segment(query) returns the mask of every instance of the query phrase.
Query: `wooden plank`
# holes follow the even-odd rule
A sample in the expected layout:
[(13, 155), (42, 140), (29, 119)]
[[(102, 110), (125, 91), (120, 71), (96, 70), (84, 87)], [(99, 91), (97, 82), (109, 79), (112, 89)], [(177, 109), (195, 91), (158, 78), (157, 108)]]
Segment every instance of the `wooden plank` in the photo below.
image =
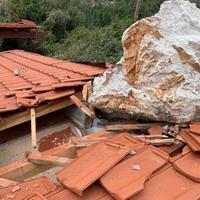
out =
[(76, 147), (80, 148), (81, 147), (86, 147), (99, 142), (107, 140), (109, 137), (103, 137), (91, 139), (86, 139), (79, 137), (72, 137), (71, 140), (72, 138), (72, 142)]
[(29, 161), (35, 164), (45, 165), (49, 165), (64, 166), (72, 162), (74, 160), (72, 159), (71, 159), (63, 157), (52, 156), (32, 154), (30, 156), (29, 154), (28, 161)]
[[(9, 180), (19, 181), (17, 182), (23, 181), (32, 177), (47, 170), (52, 168), (54, 166), (50, 165), (37, 165), (30, 162), (26, 160), (23, 160), (16, 162), (6, 166), (0, 168), (0, 178), (11, 179)], [(76, 147), (72, 144), (67, 143), (69, 144), (62, 145), (49, 150), (42, 153), (42, 156), (54, 156), (65, 157), (71, 159), (73, 159), (77, 157), (77, 147)], [(90, 139), (95, 139), (99, 137), (103, 137), (109, 135), (109, 133), (103, 129), (93, 134), (91, 134), (83, 138)]]
[(83, 100), (87, 102), (90, 95), (91, 95), (92, 89), (92, 84), (90, 80), (88, 83), (87, 81), (86, 85), (85, 83), (83, 87), (82, 94)]
[(78, 107), (87, 115), (92, 118), (95, 118), (95, 113), (88, 108), (82, 101), (81, 103), (81, 100), (74, 95), (71, 95), (70, 98), (73, 103)]
[(0, 178), (0, 188), (3, 188), (15, 185), (17, 185), (18, 182), (6, 179), (2, 178)]
[(163, 126), (167, 124), (161, 123), (147, 123), (145, 124), (122, 124), (108, 125), (106, 126), (106, 130), (111, 131), (116, 131), (131, 130), (135, 130), (146, 129), (150, 128), (154, 126)]
[(140, 138), (151, 139), (165, 139), (170, 138), (168, 136), (164, 135), (132, 135), (136, 138)]
[[(1, 168), (0, 169), (0, 178), (3, 178), (18, 181), (20, 182), (32, 177), (33, 176), (43, 172), (53, 167), (53, 165), (42, 165), (44, 166), (34, 164), (30, 162), (27, 160), (23, 160), (16, 162)], [(56, 156), (65, 157), (72, 159), (76, 157), (76, 148), (71, 144), (64, 144), (66, 145), (59, 146), (42, 153), (42, 156), (48, 155), (52, 156)]]
[[(0, 121), (0, 131), (10, 128), (23, 123), (26, 122), (30, 121), (30, 114), (29, 110), (27, 110), (25, 111), (17, 112), (17, 113), (7, 116), (1, 118)], [(65, 98), (65, 99), (58, 100), (50, 102), (47, 104), (41, 105), (35, 108), (36, 116), (36, 118), (46, 115), (50, 113), (64, 108), (69, 106), (73, 105), (73, 103), (69, 98)], [(76, 94), (80, 99), (81, 97), (81, 92), (76, 93)]]
[(154, 145), (155, 146), (167, 145), (171, 145), (176, 144), (176, 143), (175, 139), (157, 139), (153, 140), (149, 139), (146, 139), (145, 141), (150, 144)]
[(30, 110), (31, 120), (31, 135), (32, 147), (36, 148), (37, 144), (36, 128), (36, 119), (35, 108), (31, 108)]

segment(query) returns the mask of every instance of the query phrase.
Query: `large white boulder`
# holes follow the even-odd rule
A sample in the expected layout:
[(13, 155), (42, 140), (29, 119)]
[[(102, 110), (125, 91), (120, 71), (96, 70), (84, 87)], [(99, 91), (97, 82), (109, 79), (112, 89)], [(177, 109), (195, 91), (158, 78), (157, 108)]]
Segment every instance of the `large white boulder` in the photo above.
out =
[(152, 17), (142, 19), (131, 26), (125, 31), (122, 38), (124, 50), (124, 54), (121, 60), (116, 66), (112, 72), (105, 72), (103, 76), (95, 78), (93, 92), (90, 98), (90, 102), (96, 107), (108, 113), (121, 114), (127, 114), (139, 118), (143, 118), (158, 121), (164, 121), (178, 123), (182, 123), (200, 119), (200, 9), (197, 8), (196, 5), (184, 0), (170, 0), (162, 3), (159, 13)]

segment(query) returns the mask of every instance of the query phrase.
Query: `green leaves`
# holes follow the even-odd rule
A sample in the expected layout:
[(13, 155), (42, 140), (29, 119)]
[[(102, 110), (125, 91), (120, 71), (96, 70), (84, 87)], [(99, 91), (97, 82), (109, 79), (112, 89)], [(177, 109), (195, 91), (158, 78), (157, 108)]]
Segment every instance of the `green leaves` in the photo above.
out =
[[(49, 33), (49, 38), (43, 41), (35, 42), (32, 41), (34, 49), (37, 47), (37, 51), (43, 54), (68, 59), (79, 61), (98, 62), (107, 61), (115, 63), (121, 58), (123, 52), (122, 48), (121, 39), (122, 35), (126, 28), (134, 22), (135, 0), (7, 0), (5, 4), (1, 8), (1, 21), (16, 21), (23, 18), (35, 21), (40, 25), (42, 25)], [(139, 18), (155, 14), (164, 0), (142, 0), (142, 3), (139, 14)], [(190, 0), (194, 2), (199, 0)]]

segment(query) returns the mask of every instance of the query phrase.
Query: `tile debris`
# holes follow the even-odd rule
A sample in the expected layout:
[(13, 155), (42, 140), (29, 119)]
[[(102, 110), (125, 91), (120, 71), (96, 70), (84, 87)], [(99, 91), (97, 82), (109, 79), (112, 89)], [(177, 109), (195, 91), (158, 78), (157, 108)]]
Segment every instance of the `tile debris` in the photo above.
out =
[[(78, 153), (73, 161), (67, 164), (57, 175), (60, 185), (55, 185), (51, 183), (49, 178), (45, 177), (38, 178), (33, 180), (15, 184), (0, 190), (0, 199), (7, 200), (13, 199), (18, 200), (55, 200), (59, 199), (82, 200), (138, 200), (147, 200), (151, 199), (158, 200), (172, 200), (176, 199), (181, 200), (196, 200), (200, 198), (200, 160), (199, 153), (193, 152), (191, 148), (183, 143), (178, 149), (169, 145), (169, 149), (163, 148), (163, 146), (155, 147), (150, 144), (146, 143), (144, 138), (142, 139), (127, 133), (123, 133), (115, 135), (109, 135), (105, 129), (93, 135), (86, 136), (79, 139), (77, 137), (75, 143), (69, 143), (69, 146), (63, 145), (42, 153), (41, 158), (47, 156), (56, 158), (54, 151), (59, 152), (59, 155), (63, 155), (62, 151), (67, 148), (74, 152), (73, 147), (79, 152), (79, 148), (81, 148), (81, 153)], [(179, 133), (190, 132), (189, 129), (182, 128)], [(79, 141), (82, 145), (84, 140), (88, 145), (79, 147)], [(172, 151), (177, 153), (170, 155)], [(61, 159), (68, 159), (66, 157)]]

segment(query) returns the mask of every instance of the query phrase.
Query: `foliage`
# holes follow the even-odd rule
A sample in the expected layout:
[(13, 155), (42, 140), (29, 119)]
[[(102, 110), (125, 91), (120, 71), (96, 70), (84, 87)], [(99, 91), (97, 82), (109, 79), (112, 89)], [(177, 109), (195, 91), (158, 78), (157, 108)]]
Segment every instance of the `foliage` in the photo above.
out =
[[(35, 21), (49, 32), (49, 37), (47, 40), (38, 42), (32, 41), (33, 44), (25, 45), (26, 49), (33, 50), (46, 55), (55, 56), (66, 59), (70, 59), (78, 61), (89, 61), (94, 62), (107, 61), (115, 63), (119, 60), (122, 55), (121, 37), (125, 29), (134, 22), (134, 13), (136, 0), (7, 0), (0, 8), (1, 13), (0, 17), (2, 21), (16, 21), (23, 18)], [(139, 14), (139, 18), (154, 15), (158, 10), (160, 5), (164, 0), (143, 0)]]

